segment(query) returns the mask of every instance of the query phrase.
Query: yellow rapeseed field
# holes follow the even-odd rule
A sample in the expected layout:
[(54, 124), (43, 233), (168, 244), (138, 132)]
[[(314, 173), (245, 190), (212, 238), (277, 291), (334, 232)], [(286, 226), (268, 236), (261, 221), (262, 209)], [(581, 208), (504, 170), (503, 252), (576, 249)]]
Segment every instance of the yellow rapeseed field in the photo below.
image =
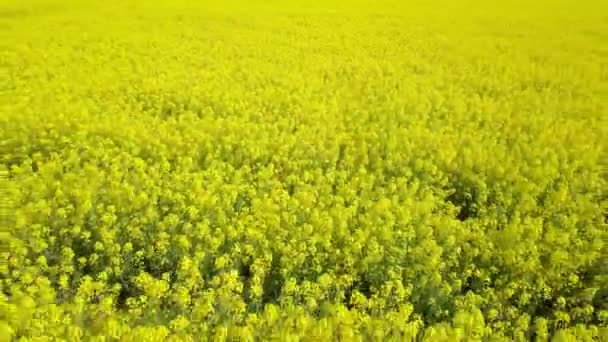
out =
[(222, 0), (0, 0), (0, 341), (604, 341), (608, 333), (608, 1), (590, 0), (485, 1), (479, 0)]

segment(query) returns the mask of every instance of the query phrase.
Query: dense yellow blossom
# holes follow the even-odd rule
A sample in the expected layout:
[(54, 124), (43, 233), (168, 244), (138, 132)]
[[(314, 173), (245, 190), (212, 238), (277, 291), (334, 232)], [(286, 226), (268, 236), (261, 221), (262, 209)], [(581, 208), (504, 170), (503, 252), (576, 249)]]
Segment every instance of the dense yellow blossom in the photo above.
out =
[(608, 338), (608, 194), (608, 19), (608, 2), (588, 0), (491, 1), (303, 0), (226, 0), (217, 2), (186, 0), (1, 0), (0, 5), (0, 341), (256, 341), (387, 341), (594, 341)]

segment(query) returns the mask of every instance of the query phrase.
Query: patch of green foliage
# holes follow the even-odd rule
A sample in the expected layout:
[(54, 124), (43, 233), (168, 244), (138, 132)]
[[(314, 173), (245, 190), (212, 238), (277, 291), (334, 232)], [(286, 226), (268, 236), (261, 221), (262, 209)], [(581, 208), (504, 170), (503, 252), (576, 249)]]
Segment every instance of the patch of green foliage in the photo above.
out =
[(432, 4), (392, 1), (266, 1), (232, 0), (215, 4), (184, 0), (28, 1), (4, 0), (0, 5), (0, 170), (1, 193), (0, 334), (4, 340), (239, 341), (413, 340), (422, 341), (592, 341), (608, 337), (607, 163), (608, 133), (607, 6), (594, 1), (517, 1), (501, 4), (477, 0), (437, 1)]

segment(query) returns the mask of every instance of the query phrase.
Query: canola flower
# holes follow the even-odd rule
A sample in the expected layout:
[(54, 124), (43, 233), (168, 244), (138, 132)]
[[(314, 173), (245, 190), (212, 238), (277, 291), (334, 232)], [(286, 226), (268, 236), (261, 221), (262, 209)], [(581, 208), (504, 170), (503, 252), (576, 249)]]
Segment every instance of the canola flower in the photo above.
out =
[(229, 0), (219, 3), (186, 0), (120, 1), (3, 0), (0, 4), (0, 193), (1, 251), (0, 336), (2, 341), (200, 341), (385, 341), (594, 341), (608, 338), (607, 160), (608, 134), (607, 4), (589, 0), (492, 3), (473, 0), (423, 2), (373, 1), (293, 1)]

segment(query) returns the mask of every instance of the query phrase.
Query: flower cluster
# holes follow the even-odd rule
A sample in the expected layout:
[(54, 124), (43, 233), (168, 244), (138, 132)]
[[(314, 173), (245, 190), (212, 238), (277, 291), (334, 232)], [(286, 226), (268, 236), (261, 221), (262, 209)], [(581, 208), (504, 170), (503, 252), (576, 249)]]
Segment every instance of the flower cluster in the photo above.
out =
[(394, 1), (267, 2), (232, 0), (221, 6), (182, 0), (80, 2), (51, 0), (11, 1), (0, 3), (0, 218), (2, 226), (0, 277), (0, 334), (9, 340), (240, 341), (266, 340), (349, 341), (394, 340), (457, 341), (592, 341), (608, 336), (607, 153), (608, 120), (606, 52), (608, 24), (594, 5), (551, 2), (551, 10), (523, 4), (497, 5), (475, 0), (467, 6), (441, 0), (443, 10), (423, 4), (405, 4)]

